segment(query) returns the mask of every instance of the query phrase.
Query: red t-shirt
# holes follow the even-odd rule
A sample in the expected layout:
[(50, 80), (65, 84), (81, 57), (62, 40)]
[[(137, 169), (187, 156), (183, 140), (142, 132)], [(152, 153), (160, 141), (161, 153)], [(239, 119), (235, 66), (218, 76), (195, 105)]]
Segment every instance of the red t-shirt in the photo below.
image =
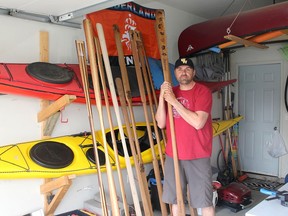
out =
[[(173, 107), (174, 122), (176, 141), (178, 155), (178, 159), (183, 160), (189, 160), (193, 159), (210, 157), (212, 152), (212, 141), (213, 137), (212, 124), (211, 114), (212, 104), (212, 93), (208, 88), (203, 85), (196, 83), (191, 90), (180, 90), (179, 86), (173, 87), (173, 90), (176, 97), (186, 108), (194, 112), (197, 111), (203, 111), (209, 113), (209, 116), (206, 123), (202, 129), (197, 130), (183, 119)], [(166, 125), (167, 137), (166, 154), (173, 158), (170, 128), (169, 116), (167, 114)]]

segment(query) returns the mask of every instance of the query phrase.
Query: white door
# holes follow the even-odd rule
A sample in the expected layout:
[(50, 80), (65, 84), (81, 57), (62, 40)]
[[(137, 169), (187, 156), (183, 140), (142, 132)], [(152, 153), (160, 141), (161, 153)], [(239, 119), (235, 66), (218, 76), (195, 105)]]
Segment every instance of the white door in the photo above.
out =
[(267, 152), (267, 145), (271, 142), (274, 130), (274, 128), (279, 130), (280, 120), (280, 85), (281, 65), (276, 63), (274, 64), (266, 64), (242, 66), (239, 67), (239, 114), (243, 115), (244, 119), (239, 123), (239, 150), (241, 161), (242, 171), (278, 176), (278, 159), (270, 156)]

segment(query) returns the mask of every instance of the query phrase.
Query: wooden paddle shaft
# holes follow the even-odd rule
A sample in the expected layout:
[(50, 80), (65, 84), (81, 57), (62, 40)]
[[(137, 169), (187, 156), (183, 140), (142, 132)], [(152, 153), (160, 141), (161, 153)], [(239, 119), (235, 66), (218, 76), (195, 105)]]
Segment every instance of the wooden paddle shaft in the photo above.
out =
[[(131, 121), (134, 137), (137, 137), (137, 130), (136, 126), (135, 117), (132, 105), (132, 100), (129, 81), (126, 66), (124, 60), (124, 56), (121, 43), (118, 27), (114, 25), (114, 30), (117, 48), (118, 52), (118, 56), (123, 82), (123, 86), (125, 94), (125, 99), (126, 99)], [(141, 172), (141, 178), (138, 177), (139, 181), (142, 181), (139, 179), (142, 179), (143, 188), (141, 184), (140, 186), (140, 191), (143, 203), (144, 210), (146, 215), (152, 213), (146, 212), (151, 210), (152, 208), (148, 186), (145, 170), (145, 169), (142, 157), (141, 152), (139, 141), (138, 139), (134, 139), (137, 153), (136, 154), (137, 160), (139, 164), (140, 174)], [(123, 106), (127, 105), (123, 102), (121, 102), (122, 106)], [(124, 116), (125, 116), (124, 111), (122, 111)], [(121, 92), (120, 93), (118, 88), (119, 96)], [(122, 87), (117, 87), (120, 88)], [(121, 100), (121, 95), (120, 98)], [(147, 199), (147, 204), (146, 202)]]
[[(147, 59), (146, 53), (145, 50), (145, 46), (142, 44), (141, 48), (142, 52), (140, 54), (140, 58), (144, 57), (144, 61), (145, 62), (141, 63), (145, 68), (143, 76), (144, 76), (145, 84), (149, 90), (151, 88), (152, 96), (153, 96), (153, 100), (152, 101), (151, 96), (148, 98), (150, 102), (152, 107), (151, 109), (153, 109), (153, 104), (156, 104), (155, 105), (156, 110), (157, 110), (158, 104), (158, 100), (156, 94), (154, 85), (151, 74), (149, 63)], [(162, 151), (162, 146), (158, 144), (158, 148), (162, 170), (164, 176), (165, 178), (164, 161), (164, 154)], [(158, 128), (154, 114), (152, 114), (154, 128), (157, 128), (157, 131), (155, 131), (157, 143), (158, 143), (162, 142), (157, 140), (160, 140), (160, 136), (158, 132)], [(162, 140), (164, 142), (164, 146), (166, 146), (166, 135), (164, 130), (162, 129), (161, 128)], [(170, 203), (169, 206), (170, 212), (172, 212), (172, 206)], [(142, 38), (141, 37), (142, 42), (143, 42)], [(145, 72), (146, 70), (146, 74)], [(147, 77), (148, 75), (148, 79)], [(154, 103), (153, 102), (154, 99)], [(154, 122), (155, 119), (155, 123)]]
[(87, 67), (86, 63), (84, 42), (77, 40), (76, 43), (77, 52), (81, 75), (84, 91), (86, 103), (87, 113), (88, 111), (88, 117), (90, 125), (93, 143), (95, 159), (96, 163), (97, 170), (98, 176), (97, 174), (98, 179), (99, 189), (101, 201), (102, 213), (104, 216), (108, 216), (107, 204), (106, 201), (103, 183), (101, 171), (101, 165), (100, 165), (98, 152), (97, 143), (95, 135), (92, 131), (95, 131), (93, 121), (93, 115), (90, 105), (89, 107), (90, 101), (90, 99), (88, 86)]
[(121, 39), (120, 35), (119, 28), (117, 25), (113, 25), (114, 34), (117, 50), (118, 54), (118, 58), (121, 74), (122, 79), (124, 87), (125, 95), (129, 96), (127, 97), (126, 98), (128, 103), (131, 103), (132, 100), (131, 95), (131, 90), (128, 75), (126, 65), (124, 59), (124, 53), (123, 48), (121, 43)]
[(125, 137), (121, 120), (121, 117), (117, 98), (111, 69), (109, 59), (103, 28), (101, 24), (97, 22), (96, 27), (97, 31), (101, 48), (107, 77), (111, 94), (112, 98), (113, 106), (114, 108), (117, 121), (123, 149), (125, 158), (128, 176), (130, 183), (131, 191), (135, 209), (137, 215), (142, 215), (139, 198), (137, 193), (135, 180), (133, 174), (133, 172), (125, 140)]
[(106, 82), (103, 65), (102, 58), (99, 41), (98, 38), (94, 38), (95, 40), (96, 49), (98, 65), (99, 69), (102, 87), (104, 94), (104, 98), (106, 107), (106, 111), (108, 116), (109, 127), (110, 127), (112, 141), (115, 158), (120, 187), (124, 208), (125, 214), (129, 216), (129, 207), (127, 201), (126, 193), (125, 191), (123, 179), (119, 158), (118, 149), (116, 141), (116, 136), (113, 127), (112, 117), (108, 98)]
[[(137, 157), (135, 148), (135, 144), (134, 140), (138, 139), (138, 137), (134, 137), (131, 130), (130, 125), (129, 116), (127, 111), (126, 102), (124, 94), (124, 91), (121, 79), (120, 78), (116, 78), (116, 84), (121, 105), (122, 112), (126, 126), (127, 134), (128, 132), (128, 137), (134, 161), (134, 165), (136, 170), (137, 177), (139, 182), (139, 186), (142, 199), (145, 216), (148, 215), (153, 215), (152, 204), (151, 206), (151, 201), (148, 190), (148, 186), (145, 172), (141, 172), (141, 168)], [(144, 179), (142, 174), (144, 174)]]
[[(134, 133), (134, 136), (137, 137), (137, 131), (135, 125), (136, 125), (134, 117), (134, 112), (132, 106), (132, 99), (130, 85), (126, 65), (124, 61), (124, 55), (123, 48), (121, 44), (121, 41), (119, 29), (117, 25), (114, 25), (114, 32), (117, 50), (118, 52), (118, 59), (120, 67), (124, 90), (127, 103), (130, 115), (130, 118), (131, 120)], [(139, 156), (139, 162), (142, 163), (141, 152), (138, 140), (136, 140), (136, 149)]]
[(88, 50), (88, 54), (90, 63), (90, 66), (94, 91), (96, 102), (96, 104), (99, 116), (99, 120), (102, 134), (104, 149), (105, 156), (106, 160), (106, 169), (108, 181), (110, 197), (111, 202), (112, 214), (115, 215), (120, 215), (119, 207), (118, 205), (118, 201), (115, 184), (110, 161), (107, 144), (105, 130), (101, 100), (101, 96), (100, 89), (98, 71), (96, 63), (96, 53), (91, 24), (89, 20), (85, 19), (83, 22), (84, 29), (86, 40)]
[[(153, 159), (153, 162), (152, 160), (156, 181), (157, 185), (158, 195), (160, 197), (162, 197), (162, 182), (160, 174), (159, 166), (156, 154), (155, 153), (154, 147), (154, 143), (151, 130), (146, 101), (146, 96), (145, 92), (143, 79), (140, 65), (139, 56), (137, 49), (137, 43), (135, 34), (138, 32), (132, 31), (129, 32), (130, 36), (130, 39), (131, 43), (134, 62), (137, 78), (140, 95), (143, 106), (144, 114), (147, 128), (149, 141), (150, 143), (150, 147)], [(163, 215), (168, 215), (167, 209), (166, 206), (160, 198), (159, 200), (160, 206), (162, 214)]]
[[(118, 92), (120, 99), (122, 111), (126, 125), (127, 131), (132, 153), (134, 160), (136, 172), (139, 182), (140, 193), (142, 198), (143, 206), (145, 215), (152, 215), (152, 206), (148, 186), (146, 175), (141, 153), (137, 132), (132, 105), (131, 93), (127, 70), (126, 65), (124, 61), (124, 55), (123, 48), (121, 42), (120, 34), (119, 29), (117, 25), (113, 25), (114, 33), (115, 40), (118, 54), (118, 58), (122, 77), (123, 85), (120, 78), (116, 78), (116, 84)], [(134, 134), (134, 138), (130, 128), (130, 122), (126, 104), (127, 99), (127, 104), (129, 108), (130, 113), (130, 117)], [(138, 151), (138, 158), (137, 154), (136, 149)], [(124, 83), (124, 88), (123, 86)]]
[[(144, 55), (145, 62), (147, 70), (148, 78), (149, 78), (149, 82), (152, 93), (153, 98), (156, 110), (157, 110), (158, 104), (158, 99), (156, 95), (155, 88), (151, 73), (150, 68), (149, 62), (146, 55)], [(164, 130), (162, 129), (161, 128), (162, 138), (164, 142), (165, 147), (166, 145), (166, 135)], [(143, 46), (143, 50), (145, 54), (146, 53), (145, 48), (145, 46)]]
[[(142, 66), (142, 69), (144, 81), (145, 84), (148, 97), (150, 110), (152, 118), (153, 125), (157, 143), (160, 144), (160, 142), (161, 142), (159, 133), (156, 120), (155, 118), (155, 114), (153, 106), (153, 100), (151, 94), (150, 84), (148, 78), (147, 70), (147, 66), (144, 57), (146, 55), (143, 48), (143, 42), (141, 37), (141, 33), (140, 32), (137, 34), (134, 35), (137, 37), (137, 45), (139, 53), (140, 62)], [(160, 160), (162, 168), (164, 167), (164, 161), (162, 149), (162, 145), (158, 145), (158, 148)]]
[[(165, 81), (171, 82), (171, 77), (169, 67), (168, 54), (167, 45), (166, 34), (165, 21), (165, 17), (164, 10), (156, 10), (156, 31), (158, 42), (160, 52), (163, 71)], [(174, 124), (173, 114), (172, 110), (172, 106), (168, 104), (168, 113), (170, 124), (171, 137), (173, 156), (174, 165), (175, 173), (176, 191), (177, 195), (178, 215), (180, 216), (184, 216), (185, 214), (185, 208), (182, 189), (180, 179), (179, 165), (177, 148)]]

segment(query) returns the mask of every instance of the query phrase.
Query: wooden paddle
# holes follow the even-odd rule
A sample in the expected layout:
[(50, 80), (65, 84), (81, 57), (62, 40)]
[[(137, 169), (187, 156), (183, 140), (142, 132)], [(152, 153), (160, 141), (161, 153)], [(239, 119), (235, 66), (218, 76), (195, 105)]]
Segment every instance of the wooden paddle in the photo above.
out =
[[(139, 186), (142, 199), (145, 216), (148, 215), (153, 215), (153, 213), (150, 196), (149, 195), (148, 186), (145, 172), (141, 172), (142, 169), (141, 169), (138, 158), (141, 156), (137, 157), (134, 140), (138, 139), (138, 137), (134, 137), (132, 131), (130, 127), (129, 115), (127, 111), (126, 102), (124, 94), (124, 90), (122, 82), (120, 78), (116, 78), (116, 84), (121, 105), (122, 112), (126, 126), (127, 134), (128, 132), (128, 137), (134, 161), (134, 164), (137, 176), (139, 182)], [(142, 177), (144, 176), (145, 178)]]
[[(151, 90), (156, 110), (157, 110), (158, 104), (158, 98), (157, 98), (154, 84), (151, 73), (150, 68), (149, 62), (146, 55), (144, 55), (145, 63), (147, 70), (148, 77), (149, 79), (149, 83)], [(166, 145), (166, 136), (165, 131), (166, 130), (162, 129), (161, 128), (162, 138), (164, 142), (165, 147)], [(143, 52), (146, 53), (145, 48), (145, 46), (143, 46)]]
[[(135, 117), (132, 105), (132, 99), (130, 86), (129, 81), (128, 74), (125, 62), (124, 61), (124, 56), (123, 49), (121, 43), (120, 35), (119, 31), (118, 26), (114, 25), (114, 31), (116, 43), (118, 54), (118, 58), (121, 71), (121, 73), (123, 84), (124, 91), (127, 104), (129, 110), (130, 118), (131, 121), (134, 134), (135, 137), (137, 137), (137, 131), (136, 126)], [(144, 173), (145, 169), (143, 163), (143, 159), (142, 161), (140, 146), (138, 140), (135, 140), (136, 144), (136, 149), (139, 156), (139, 162), (141, 167), (142, 168)]]
[[(100, 88), (99, 75), (98, 69), (97, 67), (96, 50), (94, 42), (94, 37), (90, 20), (86, 19), (83, 22), (84, 30), (88, 49), (88, 53), (90, 65), (93, 84), (94, 91), (96, 102), (96, 106), (98, 111), (102, 136), (104, 147), (104, 151), (106, 159), (106, 165), (109, 189), (113, 215), (120, 215), (119, 209), (116, 191), (112, 170), (111, 165), (109, 159), (108, 149), (105, 130), (103, 115), (102, 108)], [(124, 187), (122, 178), (118, 180), (122, 185), (121, 190), (122, 194), (122, 198), (124, 195), (123, 203), (126, 202), (125, 207), (126, 212), (129, 213), (129, 208), (127, 204)], [(118, 176), (121, 172), (121, 168), (118, 159), (118, 165), (116, 161)], [(114, 134), (113, 126), (110, 125), (111, 134)], [(105, 103), (107, 109), (107, 105), (109, 109), (109, 104), (106, 97)], [(114, 148), (117, 152), (116, 140), (114, 141), (116, 149)], [(114, 156), (117, 156), (114, 158), (118, 158), (118, 154)], [(122, 177), (121, 173), (119, 177)], [(98, 64), (99, 66), (99, 61)]]
[(106, 83), (105, 75), (102, 57), (100, 48), (100, 44), (98, 38), (95, 37), (94, 39), (96, 47), (97, 58), (100, 75), (100, 76), (104, 98), (106, 110), (108, 116), (108, 120), (111, 133), (112, 142), (113, 144), (113, 148), (117, 170), (119, 181), (120, 188), (122, 196), (122, 198), (124, 209), (126, 215), (129, 215), (129, 207), (127, 201), (123, 179), (119, 158), (118, 149), (116, 141), (116, 136), (114, 131), (113, 126), (111, 111), (110, 109)]
[[(168, 52), (167, 45), (166, 33), (165, 22), (165, 15), (164, 10), (156, 10), (156, 31), (159, 49), (160, 52), (163, 71), (164, 79), (166, 81), (171, 82), (171, 76), (169, 68)], [(179, 165), (177, 148), (174, 124), (173, 114), (172, 110), (172, 106), (168, 104), (168, 112), (170, 124), (171, 137), (173, 154), (174, 167), (175, 171), (176, 190), (177, 196), (178, 216), (185, 216), (185, 207), (182, 189), (180, 180), (180, 176)]]
[(106, 200), (103, 183), (101, 171), (101, 167), (98, 154), (97, 142), (94, 131), (95, 131), (94, 126), (93, 115), (91, 107), (91, 106), (88, 83), (88, 75), (86, 62), (84, 42), (77, 40), (76, 43), (77, 52), (80, 69), (83, 86), (85, 96), (86, 104), (91, 131), (93, 143), (95, 158), (97, 170), (97, 173), (99, 188), (101, 203), (102, 213), (104, 216), (108, 216), (108, 213)]
[(133, 31), (129, 31), (130, 38), (132, 49), (132, 51), (134, 62), (137, 78), (138, 85), (140, 93), (141, 101), (142, 101), (145, 119), (146, 124), (147, 128), (150, 145), (150, 147), (153, 159), (152, 163), (153, 165), (156, 180), (160, 206), (161, 208), (162, 215), (168, 215), (167, 209), (165, 203), (160, 199), (162, 196), (162, 182), (160, 174), (159, 165), (156, 154), (155, 154), (153, 137), (152, 136), (152, 132), (149, 119), (147, 106), (146, 95), (144, 87), (143, 77), (142, 75), (139, 57), (137, 46), (137, 39), (135, 34), (137, 34), (140, 32)]
[(106, 44), (105, 37), (102, 25), (99, 23), (97, 23), (96, 26), (97, 31), (101, 48), (103, 58), (107, 77), (112, 98), (113, 106), (115, 113), (119, 130), (120, 135), (124, 152), (124, 155), (127, 169), (128, 177), (130, 182), (130, 186), (133, 200), (135, 209), (137, 216), (143, 215), (142, 214), (140, 206), (140, 203), (136, 187), (135, 178), (134, 180), (133, 172), (130, 159), (128, 152), (123, 129), (121, 118), (120, 111), (116, 94), (115, 86), (114, 85), (112, 73)]
[[(142, 73), (144, 80), (144, 85), (145, 83), (148, 98), (150, 110), (152, 118), (153, 125), (155, 130), (154, 130), (156, 137), (157, 143), (159, 143), (161, 142), (157, 124), (155, 117), (155, 112), (153, 106), (153, 102), (151, 90), (149, 81), (148, 76), (147, 67), (148, 65), (146, 64), (145, 57), (146, 56), (142, 39), (141, 34), (139, 31), (138, 34), (135, 34), (136, 37), (135, 38), (137, 41), (137, 46), (139, 54), (139, 57), (142, 68)], [(164, 161), (162, 147), (161, 145), (158, 145), (158, 148), (160, 160), (162, 168), (164, 167)]]
[[(132, 101), (130, 87), (127, 70), (126, 65), (124, 61), (124, 55), (123, 48), (121, 42), (120, 34), (119, 29), (117, 25), (113, 25), (115, 41), (117, 47), (118, 57), (122, 78), (125, 82), (124, 87), (120, 78), (116, 79), (116, 84), (121, 105), (122, 112), (126, 126), (128, 134), (129, 142), (130, 142), (131, 150), (134, 160), (136, 172), (138, 178), (140, 191), (141, 196), (145, 215), (153, 215), (153, 212), (149, 193), (147, 180), (146, 176), (145, 169), (141, 155), (141, 152), (137, 132), (134, 114), (132, 106)], [(128, 106), (130, 113), (130, 117), (134, 134), (134, 137), (131, 131), (130, 124), (129, 115), (126, 107)], [(138, 156), (135, 148), (136, 147), (138, 152)], [(126, 106), (126, 99), (128, 101)]]

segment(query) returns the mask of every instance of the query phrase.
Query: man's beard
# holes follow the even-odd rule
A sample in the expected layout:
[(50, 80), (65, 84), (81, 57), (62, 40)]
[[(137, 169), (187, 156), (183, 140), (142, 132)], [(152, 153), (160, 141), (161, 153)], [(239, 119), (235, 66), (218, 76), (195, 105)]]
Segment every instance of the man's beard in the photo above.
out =
[(189, 78), (187, 76), (182, 78), (181, 76), (178, 81), (178, 82), (183, 85), (185, 85), (189, 84), (193, 81), (193, 77)]

